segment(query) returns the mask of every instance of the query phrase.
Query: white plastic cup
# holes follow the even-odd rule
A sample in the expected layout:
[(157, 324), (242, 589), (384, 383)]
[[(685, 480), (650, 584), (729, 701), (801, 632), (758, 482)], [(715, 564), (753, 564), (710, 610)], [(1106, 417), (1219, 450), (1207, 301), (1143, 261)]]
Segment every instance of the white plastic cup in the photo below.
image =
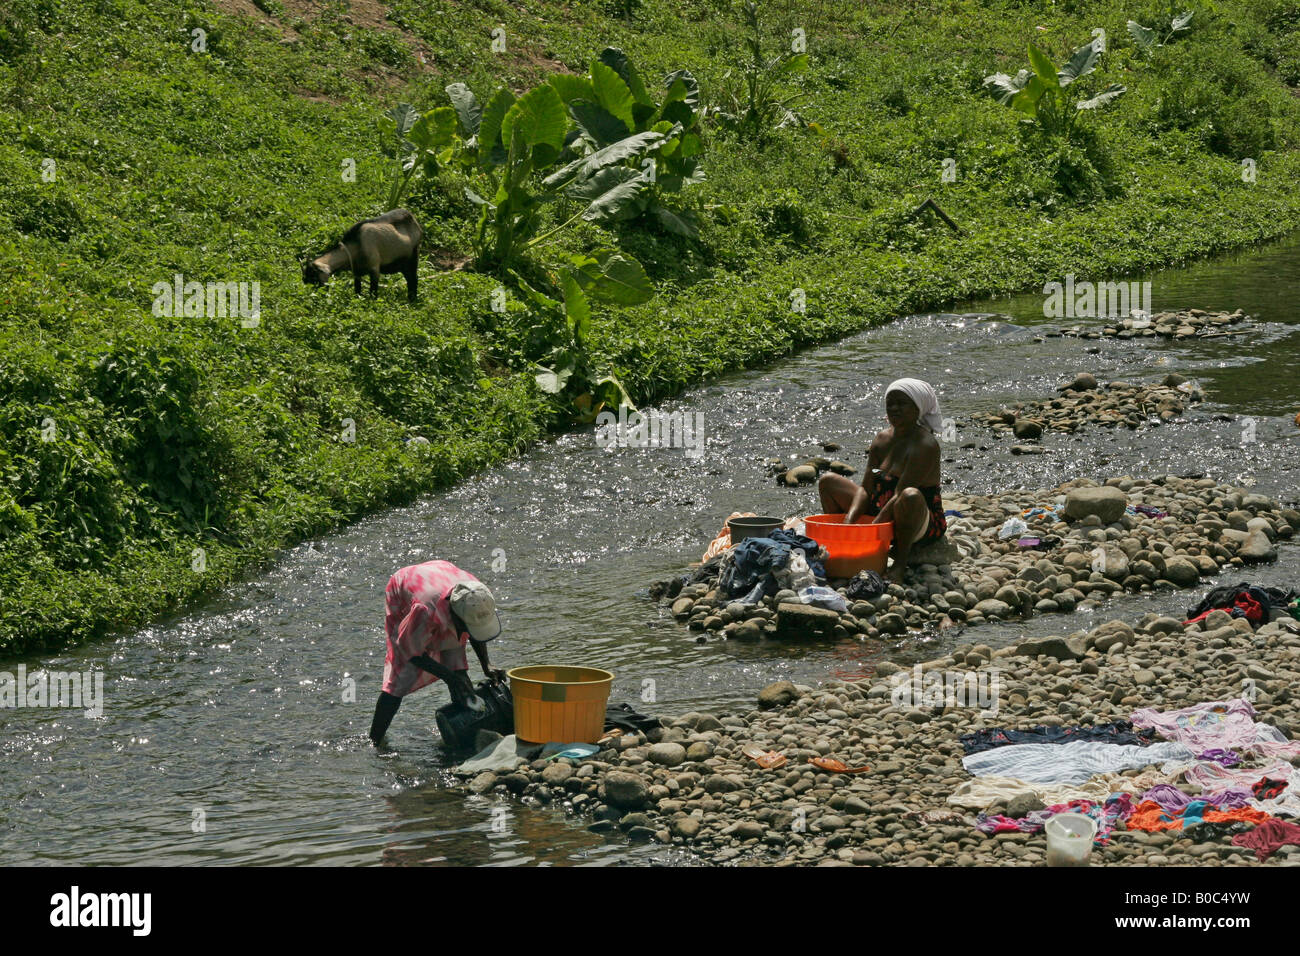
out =
[(1084, 814), (1072, 813), (1061, 813), (1053, 816), (1046, 821), (1047, 847), (1046, 862), (1048, 866), (1085, 866), (1089, 864), (1089, 859), (1098, 827), (1096, 821)]

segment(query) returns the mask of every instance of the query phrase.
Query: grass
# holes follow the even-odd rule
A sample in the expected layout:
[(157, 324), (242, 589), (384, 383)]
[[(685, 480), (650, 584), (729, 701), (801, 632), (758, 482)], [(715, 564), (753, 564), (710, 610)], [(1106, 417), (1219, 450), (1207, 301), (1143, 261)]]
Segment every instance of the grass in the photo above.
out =
[[(484, 99), (502, 82), (520, 92), (557, 70), (580, 70), (607, 44), (623, 47), (648, 79), (685, 67), (697, 74), (706, 101), (721, 104), (741, 54), (737, 16), (703, 0), (591, 3), (402, 0), (352, 10), (344, 3), (16, 0), (0, 13), (0, 579), (0, 651), (13, 653), (81, 641), (170, 613), (273, 557), (281, 548), (504, 460), (570, 421), (533, 386), (526, 343), (532, 315), (519, 303), (494, 313), (495, 277), (439, 267), (468, 257), (474, 211), (450, 172), (417, 186), (407, 201), (428, 232), (419, 304), (408, 307), (400, 277), (385, 277), (378, 301), (354, 298), (347, 278), (319, 291), (300, 284), (299, 261), (329, 246), (350, 223), (381, 212), (391, 161), (382, 156), (377, 117), (400, 101), (445, 106), (444, 85), (464, 80)], [(1131, 46), (1124, 21), (1154, 22), (1163, 2), (1060, 2), (1050, 12), (1017, 2), (822, 2), (764, 4), (769, 43), (805, 30), (812, 68), (786, 85), (825, 136), (780, 129), (753, 143), (706, 125), (705, 183), (686, 194), (705, 224), (697, 242), (633, 225), (611, 235), (586, 224), (559, 240), (565, 250), (617, 244), (643, 262), (659, 293), (642, 307), (596, 310), (590, 343), (640, 403), (662, 398), (727, 371), (759, 364), (913, 310), (1040, 285), (1067, 273), (1109, 280), (1277, 236), (1300, 224), (1300, 200), (1290, 187), (1300, 169), (1300, 106), (1289, 84), (1300, 80), (1300, 1), (1187, 2), (1198, 11), (1190, 34), (1148, 57)], [(1110, 45), (1091, 84), (1124, 83), (1130, 91), (1108, 110), (1085, 118), (1088, 137), (1070, 145), (1035, 138), (980, 88), (985, 74), (1020, 70), (1031, 39), (1059, 62), (1101, 25)], [(190, 280), (260, 282), (262, 321), (153, 315), (153, 285), (178, 273)], [(908, 214), (930, 195), (964, 228), (962, 236)], [(792, 289), (804, 289), (807, 311), (791, 312)], [(504, 29), (505, 52), (491, 53), (491, 30)], [(1241, 160), (1257, 163), (1257, 181), (1243, 182)], [(947, 158), (956, 160), (956, 182), (939, 178)]]

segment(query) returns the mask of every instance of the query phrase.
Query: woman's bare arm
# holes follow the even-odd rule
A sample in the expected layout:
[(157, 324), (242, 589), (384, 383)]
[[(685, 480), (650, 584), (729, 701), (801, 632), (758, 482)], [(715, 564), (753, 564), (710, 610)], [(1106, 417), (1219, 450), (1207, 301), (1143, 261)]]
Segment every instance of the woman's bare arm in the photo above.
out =
[(869, 449), (867, 464), (860, 488), (856, 493), (853, 501), (845, 516), (844, 523), (851, 524), (855, 522), (866, 506), (875, 497), (877, 481), (875, 471), (883, 457), (884, 441), (882, 431), (875, 436)]

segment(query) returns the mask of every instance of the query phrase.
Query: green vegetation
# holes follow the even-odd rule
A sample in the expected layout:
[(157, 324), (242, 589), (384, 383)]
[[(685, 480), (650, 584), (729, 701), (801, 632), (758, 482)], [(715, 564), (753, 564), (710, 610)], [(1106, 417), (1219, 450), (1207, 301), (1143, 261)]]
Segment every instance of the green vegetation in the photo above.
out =
[[(1108, 279), (1282, 234), (1299, 223), (1300, 107), (1287, 85), (1300, 80), (1300, 0), (1188, 1), (1190, 28), (1144, 52), (1124, 25), (1172, 23), (1167, 2), (968, 0), (767, 2), (748, 24), (744, 8), (696, 0), (588, 3), (490, 0), (391, 0), (382, 19), (339, 0), (312, 14), (295, 2), (216, 0), (10, 0), (0, 13), (0, 647), (12, 652), (86, 639), (175, 610), (298, 541), (505, 459), (551, 431), (590, 417), (603, 401), (652, 401), (729, 370), (761, 363), (909, 311), (1030, 287), (1068, 272)], [(350, 225), (400, 202), (427, 230), (420, 302), (408, 307), (400, 278), (385, 277), (378, 300), (355, 296), (346, 280), (316, 290), (300, 283), (301, 258), (326, 248)], [(1097, 27), (1110, 37), (1078, 97), (1069, 85), (1068, 135), (1021, 122), (982, 88), (985, 76), (1022, 67), (1029, 43), (1043, 53), (1033, 72), (1057, 103), (1048, 78)], [(197, 283), (259, 283), (259, 316), (153, 308), (178, 275)], [(932, 194), (964, 229), (962, 235), (912, 220), (910, 211)], [(1075, 104), (1115, 85), (1129, 92), (1079, 123)], [(782, 123), (795, 95), (817, 129)], [(806, 312), (791, 312), (793, 289), (805, 290)], [(1257, 182), (1242, 177), (1242, 160), (1257, 164)]]
[(1067, 87), (1096, 69), (1103, 48), (1099, 39), (1077, 48), (1059, 70), (1044, 53), (1030, 42), (1028, 50), (1032, 71), (1022, 70), (1014, 77), (1001, 73), (987, 77), (983, 83), (995, 93), (997, 101), (1027, 115), (1025, 122), (1035, 123), (1047, 135), (1073, 139), (1077, 128), (1076, 121), (1081, 112), (1095, 110), (1112, 102), (1127, 91), (1123, 84), (1113, 84), (1085, 99), (1075, 100), (1074, 92), (1067, 93)]

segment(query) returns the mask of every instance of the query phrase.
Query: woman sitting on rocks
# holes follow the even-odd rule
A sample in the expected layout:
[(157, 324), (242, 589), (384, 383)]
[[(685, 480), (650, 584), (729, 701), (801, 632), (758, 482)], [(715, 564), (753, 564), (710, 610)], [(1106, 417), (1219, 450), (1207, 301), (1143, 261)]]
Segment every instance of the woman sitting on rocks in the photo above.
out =
[(832, 473), (823, 474), (818, 487), (824, 513), (845, 515), (845, 523), (853, 523), (861, 515), (874, 517), (873, 523), (893, 522), (892, 566), (887, 577), (900, 583), (912, 548), (918, 542), (930, 542), (940, 539), (947, 528), (940, 491), (940, 447), (935, 434), (942, 426), (937, 396), (929, 383), (905, 377), (890, 384), (885, 395), (885, 413), (890, 426), (877, 433), (868, 451), (868, 465), (860, 487), (847, 477)]

